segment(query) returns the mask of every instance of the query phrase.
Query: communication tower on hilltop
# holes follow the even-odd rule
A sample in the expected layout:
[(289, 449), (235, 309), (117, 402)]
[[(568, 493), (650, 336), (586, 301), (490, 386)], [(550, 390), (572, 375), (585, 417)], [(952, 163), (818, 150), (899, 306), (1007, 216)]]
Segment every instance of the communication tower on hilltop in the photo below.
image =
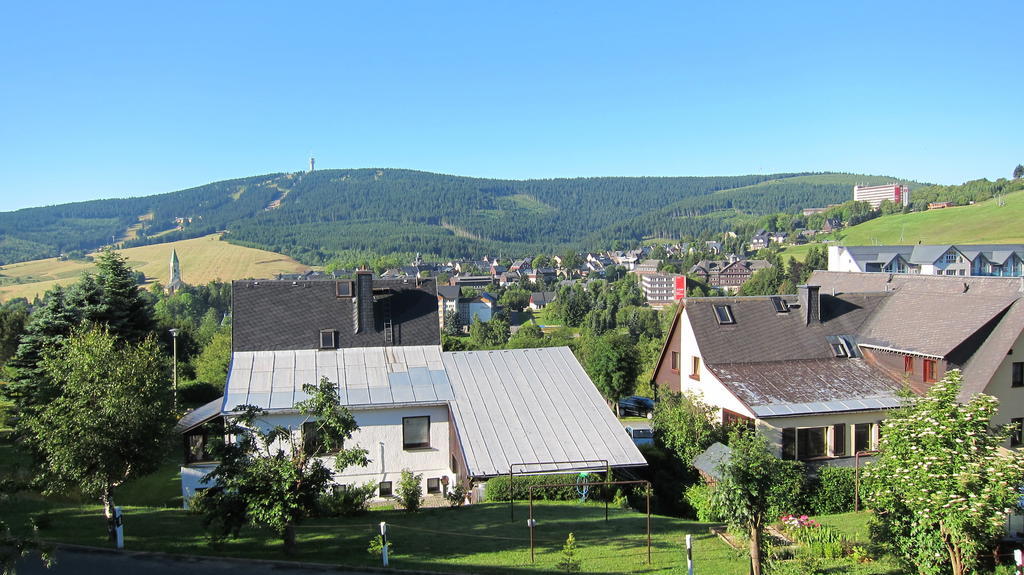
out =
[(309, 162), (310, 166), (309, 168), (309, 172), (313, 172), (315, 168), (315, 157), (311, 156)]

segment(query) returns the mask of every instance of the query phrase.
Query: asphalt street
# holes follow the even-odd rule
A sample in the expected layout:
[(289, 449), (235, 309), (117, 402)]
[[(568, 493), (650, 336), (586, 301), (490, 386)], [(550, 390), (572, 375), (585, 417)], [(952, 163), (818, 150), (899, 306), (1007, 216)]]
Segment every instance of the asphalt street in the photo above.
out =
[(314, 566), (306, 567), (296, 567), (250, 562), (239, 562), (227, 560), (169, 557), (161, 555), (72, 551), (62, 549), (57, 552), (57, 564), (48, 570), (37, 558), (23, 559), (17, 566), (17, 575), (173, 575), (185, 573), (192, 575), (208, 575), (232, 572), (243, 572), (247, 575), (309, 575), (315, 573), (341, 573), (349, 575), (372, 575), (362, 571), (348, 571)]

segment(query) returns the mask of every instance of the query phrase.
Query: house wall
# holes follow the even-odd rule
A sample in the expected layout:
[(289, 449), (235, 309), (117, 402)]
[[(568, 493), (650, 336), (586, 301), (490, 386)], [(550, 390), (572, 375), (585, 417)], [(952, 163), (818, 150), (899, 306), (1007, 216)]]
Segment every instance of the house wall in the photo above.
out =
[[(705, 403), (719, 408), (719, 418), (721, 415), (721, 409), (726, 409), (745, 416), (753, 418), (754, 414), (727, 389), (707, 367), (700, 352), (693, 330), (685, 310), (680, 316), (679, 332), (680, 336), (680, 371), (677, 376), (680, 389), (684, 391), (689, 391), (700, 395)], [(699, 380), (691, 377), (692, 359), (695, 355), (701, 358), (699, 374)]]
[[(934, 382), (924, 382), (924, 358), (920, 356), (913, 356), (913, 372), (909, 375), (904, 372), (904, 354), (864, 347), (859, 347), (861, 352), (867, 360), (877, 367), (883, 370), (890, 376), (898, 379), (902, 378), (916, 394), (924, 394)], [(945, 360), (930, 358), (926, 359), (933, 359), (936, 363), (935, 369), (936, 375), (935, 381), (942, 379), (949, 366)]]
[[(448, 476), (450, 480), (455, 480), (450, 467), (450, 424), (449, 411), (446, 405), (427, 405), (411, 407), (387, 407), (372, 409), (353, 409), (352, 413), (359, 427), (353, 434), (346, 447), (358, 446), (367, 450), (370, 462), (364, 467), (350, 467), (335, 475), (334, 483), (348, 485), (391, 481), (396, 491), (402, 470), (407, 469), (422, 476), (423, 494), (427, 494), (426, 479)], [(403, 450), (402, 417), (430, 416), (430, 448)], [(302, 425), (309, 418), (301, 414), (276, 414), (270, 413), (258, 420), (263, 430), (278, 425), (300, 430)], [(333, 466), (333, 457), (325, 457), (326, 464)]]
[(986, 387), (984, 393), (994, 396), (999, 399), (999, 408), (993, 418), (993, 424), (998, 425), (1008, 424), (1012, 418), (1024, 418), (1024, 387), (1011, 388), (1012, 376), (1012, 363), (1017, 362), (1024, 362), (1024, 333), (1020, 333), (1015, 341), (1010, 351), (1003, 360)]
[(217, 463), (199, 463), (180, 467), (182, 495), (184, 509), (189, 509), (191, 500), (198, 490), (210, 487), (211, 485), (203, 481), (203, 478), (212, 471), (217, 465)]
[(843, 246), (829, 245), (827, 249), (828, 253), (828, 271), (857, 272), (863, 272), (857, 262)]
[[(878, 423), (885, 419), (887, 413), (884, 409), (859, 412), (846, 412), (760, 419), (755, 422), (757, 431), (766, 436), (774, 455), (782, 457), (782, 428), (791, 428), (827, 427), (842, 424), (847, 424), (845, 457), (850, 457), (854, 456), (853, 449), (854, 435), (851, 425), (861, 423)], [(873, 443), (877, 444), (878, 432), (877, 427), (873, 431)], [(832, 440), (830, 436), (829, 442), (831, 446)]]
[(680, 392), (680, 370), (673, 370), (671, 367), (671, 356), (673, 352), (680, 353), (680, 335), (679, 337), (680, 326), (685, 313), (682, 313), (677, 316), (669, 333), (668, 338), (654, 375), (654, 383), (656, 387), (674, 392)]

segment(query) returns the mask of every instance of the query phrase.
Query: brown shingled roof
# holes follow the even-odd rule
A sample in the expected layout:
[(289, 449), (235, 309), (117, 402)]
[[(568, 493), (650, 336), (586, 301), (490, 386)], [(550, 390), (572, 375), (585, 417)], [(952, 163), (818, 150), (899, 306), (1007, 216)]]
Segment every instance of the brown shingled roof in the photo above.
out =
[(992, 297), (962, 294), (924, 293), (902, 290), (893, 294), (881, 305), (860, 334), (859, 343), (879, 346), (944, 358), (968, 338), (1009, 307), (1016, 298), (1008, 297)]
[(979, 350), (963, 367), (963, 377), (964, 383), (960, 393), (960, 401), (968, 401), (974, 394), (982, 393), (1000, 366), (1024, 328), (1024, 299), (1017, 301), (1012, 305), (999, 323), (984, 341)]
[(895, 407), (900, 404), (899, 391), (903, 386), (902, 382), (891, 378), (862, 359), (857, 358), (821, 359), (757, 363), (707, 364), (707, 368), (711, 370), (723, 385), (759, 417), (783, 416), (824, 412), (857, 411)]

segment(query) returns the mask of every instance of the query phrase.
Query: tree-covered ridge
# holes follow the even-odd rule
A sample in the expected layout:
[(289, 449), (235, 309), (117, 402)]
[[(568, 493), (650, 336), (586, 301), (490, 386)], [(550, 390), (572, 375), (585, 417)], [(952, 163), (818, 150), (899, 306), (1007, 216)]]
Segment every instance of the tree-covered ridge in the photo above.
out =
[(531, 180), (482, 179), (394, 169), (353, 169), (265, 175), (226, 181), (150, 197), (92, 201), (0, 213), (0, 264), (90, 250), (123, 238), (134, 225), (133, 237), (122, 241), (124, 246), (191, 238), (227, 229), (229, 241), (285, 253), (312, 265), (322, 263), (336, 253), (357, 251), (422, 253), (449, 259), (487, 253), (528, 253), (607, 248), (617, 241), (631, 243), (646, 237), (687, 238), (724, 231), (738, 215), (759, 215), (842, 202), (850, 196), (853, 184), (887, 181), (891, 178), (841, 174), (788, 174), (709, 177), (619, 177)]

